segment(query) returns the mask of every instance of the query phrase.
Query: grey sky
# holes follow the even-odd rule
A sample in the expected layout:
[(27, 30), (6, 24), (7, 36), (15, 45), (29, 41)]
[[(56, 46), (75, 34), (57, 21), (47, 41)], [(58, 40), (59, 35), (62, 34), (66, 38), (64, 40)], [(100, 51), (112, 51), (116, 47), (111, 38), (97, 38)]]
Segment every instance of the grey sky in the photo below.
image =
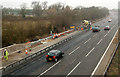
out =
[(48, 3), (48, 5), (55, 4), (53, 3), (61, 2), (65, 4), (65, 5), (69, 5), (73, 7), (80, 6), (78, 5), (87, 7), (92, 6), (99, 6), (106, 7), (110, 9), (115, 9), (113, 8), (117, 9), (118, 5), (118, 3), (120, 0), (0, 0), (0, 5), (1, 5), (5, 7), (19, 8), (22, 3), (27, 3), (27, 6), (30, 7), (32, 1), (41, 1), (39, 2), (47, 1)]

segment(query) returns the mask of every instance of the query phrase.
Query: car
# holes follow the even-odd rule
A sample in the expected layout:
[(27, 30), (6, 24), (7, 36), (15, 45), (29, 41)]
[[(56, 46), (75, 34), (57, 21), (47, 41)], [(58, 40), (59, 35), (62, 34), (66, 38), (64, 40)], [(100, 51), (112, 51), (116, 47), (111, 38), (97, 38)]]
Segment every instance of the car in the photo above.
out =
[(108, 22), (111, 22), (113, 20), (109, 19)]
[(94, 26), (96, 27), (92, 27), (92, 31), (95, 32), (99, 32), (100, 30), (99, 26)]
[(105, 26), (104, 29), (105, 30), (110, 30), (110, 27), (109, 26)]
[(46, 58), (47, 62), (51, 61), (55, 61), (56, 62), (61, 58), (64, 56), (64, 52), (62, 51), (56, 50), (52, 50), (48, 52), (46, 56)]

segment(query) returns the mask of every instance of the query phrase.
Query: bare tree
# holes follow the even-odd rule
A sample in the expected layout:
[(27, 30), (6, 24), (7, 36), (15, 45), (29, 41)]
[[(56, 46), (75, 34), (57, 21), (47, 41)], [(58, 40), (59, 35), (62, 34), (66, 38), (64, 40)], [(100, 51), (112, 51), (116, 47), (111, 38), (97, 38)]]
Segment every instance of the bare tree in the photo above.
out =
[(43, 10), (46, 10), (47, 8), (47, 3), (49, 2), (45, 1), (43, 2), (42, 3)]
[(49, 6), (47, 11), (49, 16), (60, 15), (62, 14), (62, 11), (64, 7), (64, 4), (62, 3), (55, 3), (57, 4), (52, 4), (54, 5)]
[(25, 18), (26, 12), (26, 7), (27, 9), (26, 3), (23, 3), (19, 6), (21, 7), (20, 14), (21, 14), (23, 18)]
[(46, 1), (44, 2), (42, 2), (42, 6), (43, 10), (42, 15), (44, 15), (45, 16), (47, 12), (46, 11), (47, 7), (47, 3), (49, 2)]
[(35, 1), (31, 3), (33, 4), (31, 5), (33, 8), (33, 14), (36, 16), (41, 16), (42, 14), (42, 7), (39, 1)]

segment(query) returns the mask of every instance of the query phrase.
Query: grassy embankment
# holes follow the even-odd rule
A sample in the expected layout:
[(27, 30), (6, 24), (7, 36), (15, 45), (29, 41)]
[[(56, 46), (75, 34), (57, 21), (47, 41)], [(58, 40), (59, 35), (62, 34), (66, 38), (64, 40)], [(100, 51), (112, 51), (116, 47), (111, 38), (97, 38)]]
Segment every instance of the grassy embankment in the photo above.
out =
[[(3, 47), (9, 45), (13, 44), (14, 43), (24, 43), (30, 41), (34, 41), (38, 39), (46, 37), (50, 35), (50, 31), (53, 30), (53, 31), (58, 33), (63, 31), (63, 26), (59, 25), (61, 24), (56, 24), (53, 20), (47, 19), (37, 18), (33, 17), (35, 18), (28, 18), (24, 19), (19, 17), (5, 17), (4, 19), (3, 17), (2, 28), (2, 39)], [(57, 25), (57, 29), (56, 27), (55, 25)]]

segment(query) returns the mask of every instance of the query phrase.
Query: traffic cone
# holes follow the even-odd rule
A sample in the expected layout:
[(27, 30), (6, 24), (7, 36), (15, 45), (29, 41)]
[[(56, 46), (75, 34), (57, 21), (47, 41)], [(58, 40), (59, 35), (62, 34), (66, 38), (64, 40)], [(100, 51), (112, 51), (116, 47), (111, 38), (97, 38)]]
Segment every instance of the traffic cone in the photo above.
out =
[(25, 52), (27, 53), (25, 54), (28, 54), (27, 48)]
[(83, 30), (83, 28), (80, 29)]
[(92, 30), (92, 27), (89, 29)]
[(54, 40), (55, 38), (55, 32), (53, 38)]

